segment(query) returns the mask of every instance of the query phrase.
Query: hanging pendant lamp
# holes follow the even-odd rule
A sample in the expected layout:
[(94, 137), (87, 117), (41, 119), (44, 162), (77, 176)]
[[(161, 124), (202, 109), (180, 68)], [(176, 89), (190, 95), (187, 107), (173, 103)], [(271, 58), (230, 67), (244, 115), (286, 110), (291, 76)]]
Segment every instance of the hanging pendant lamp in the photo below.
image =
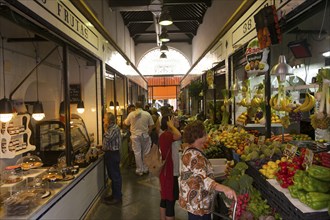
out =
[(286, 78), (287, 75), (293, 75), (293, 70), (291, 66), (286, 63), (286, 59), (284, 55), (280, 55), (278, 60), (278, 64), (275, 65), (271, 70), (271, 75), (277, 76), (277, 77), (280, 82), (284, 82)]
[(6, 92), (5, 85), (5, 69), (4, 64), (5, 66), (4, 57), (4, 42), (3, 44), (4, 39), (1, 35), (2, 43), (2, 54), (3, 78), (3, 84), (4, 94), (4, 98), (0, 100), (0, 121), (5, 123), (10, 121), (12, 119), (13, 115), (13, 108), (10, 100), (6, 98), (5, 93)]
[[(83, 102), (81, 97), (79, 102), (78, 100), (77, 107), (77, 112), (81, 114), (84, 113), (84, 102)], [(74, 56), (75, 59), (78, 65), (79, 73), (79, 77), (80, 87), (81, 85), (81, 74), (80, 65), (76, 57)]]
[(170, 15), (168, 10), (166, 9), (168, 8), (163, 8), (163, 9), (160, 16), (159, 20), (159, 24), (163, 26), (167, 26), (173, 24), (173, 21)]
[(77, 112), (81, 114), (84, 113), (84, 109), (85, 111), (84, 107), (84, 103), (81, 99), (77, 104)]
[(32, 116), (36, 121), (40, 121), (41, 120), (45, 117), (45, 113), (44, 112), (42, 103), (40, 101), (36, 101), (38, 102), (34, 103), (33, 108), (33, 112)]
[(160, 52), (163, 53), (170, 51), (169, 50), (167, 46), (165, 45), (167, 44), (162, 44), (160, 48)]
[(160, 58), (162, 59), (166, 59), (167, 57), (168, 56), (164, 53), (161, 53)]
[(111, 100), (109, 106), (110, 110), (113, 110), (114, 108), (114, 102), (112, 101)]
[(166, 28), (162, 28), (162, 32), (159, 36), (159, 40), (162, 42), (169, 42), (170, 41), (169, 36), (167, 32), (167, 29)]
[[(43, 111), (43, 106), (41, 102), (39, 100), (38, 82), (38, 57), (36, 54), (36, 79), (37, 87), (36, 85), (37, 91), (37, 101), (33, 106), (33, 111), (32, 118), (38, 121), (42, 120), (45, 116), (44, 109)], [(36, 53), (37, 55), (37, 50)]]

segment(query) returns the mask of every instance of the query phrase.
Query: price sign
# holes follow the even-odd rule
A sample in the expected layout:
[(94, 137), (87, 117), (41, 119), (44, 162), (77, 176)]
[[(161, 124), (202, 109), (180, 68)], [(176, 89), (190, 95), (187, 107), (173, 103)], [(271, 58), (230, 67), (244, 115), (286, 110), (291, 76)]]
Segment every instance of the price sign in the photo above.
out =
[(290, 158), (292, 159), (295, 155), (298, 148), (297, 146), (289, 144), (287, 144), (283, 152), (283, 156), (288, 157), (286, 158)]
[(304, 166), (307, 170), (312, 164), (314, 155), (313, 151), (307, 148), (306, 150), (304, 159), (303, 164), (303, 168)]
[(259, 136), (258, 140), (258, 144), (264, 144), (265, 140), (265, 136)]
[[(250, 134), (249, 137), (250, 142), (253, 143), (254, 143), (255, 137), (253, 134)], [(258, 138), (258, 140), (259, 140), (259, 139)]]

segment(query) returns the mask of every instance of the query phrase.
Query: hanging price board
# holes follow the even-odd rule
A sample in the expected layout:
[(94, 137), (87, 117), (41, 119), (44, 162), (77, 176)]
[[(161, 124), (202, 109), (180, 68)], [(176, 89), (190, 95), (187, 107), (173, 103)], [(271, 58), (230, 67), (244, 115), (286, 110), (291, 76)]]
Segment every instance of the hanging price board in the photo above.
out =
[(247, 63), (245, 66), (245, 70), (249, 76), (250, 77), (255, 75), (258, 73), (263, 73), (269, 70), (269, 65), (267, 62), (269, 52), (269, 48), (260, 49), (259, 46), (258, 40), (259, 39), (255, 38), (248, 44), (246, 51), (246, 55)]

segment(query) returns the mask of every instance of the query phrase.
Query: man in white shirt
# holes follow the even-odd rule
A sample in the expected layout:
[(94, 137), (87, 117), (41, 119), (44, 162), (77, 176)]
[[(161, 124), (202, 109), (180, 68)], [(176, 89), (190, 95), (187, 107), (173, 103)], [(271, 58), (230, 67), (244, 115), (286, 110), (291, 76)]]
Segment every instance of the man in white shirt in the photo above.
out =
[(143, 161), (146, 154), (149, 153), (151, 145), (151, 139), (149, 135), (154, 124), (152, 117), (148, 112), (143, 110), (142, 102), (138, 101), (136, 104), (136, 110), (130, 113), (124, 121), (124, 124), (130, 126), (132, 148), (134, 152), (136, 165), (136, 174), (141, 176), (145, 173), (148, 173), (148, 168)]

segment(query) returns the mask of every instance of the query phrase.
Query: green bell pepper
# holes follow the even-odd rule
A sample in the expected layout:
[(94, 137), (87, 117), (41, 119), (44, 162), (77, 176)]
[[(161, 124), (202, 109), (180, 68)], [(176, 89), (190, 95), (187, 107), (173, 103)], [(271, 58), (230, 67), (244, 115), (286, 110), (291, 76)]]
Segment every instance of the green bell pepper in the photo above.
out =
[(290, 195), (294, 198), (299, 198), (299, 195), (300, 197), (302, 193), (303, 195), (307, 193), (303, 190), (301, 189), (299, 189), (295, 184), (290, 186), (289, 185), (288, 189), (290, 193)]
[(330, 168), (325, 167), (317, 165), (311, 165), (307, 170), (308, 174), (314, 178), (318, 179), (318, 180), (330, 182)]
[(306, 174), (306, 172), (302, 170), (297, 170), (295, 174), (294, 175), (293, 179), (294, 185), (297, 189), (303, 189), (302, 182), (303, 184), (303, 178)]
[(298, 195), (298, 199), (303, 203), (306, 204), (307, 200), (306, 198), (306, 194), (301, 193), (301, 194)]
[(305, 175), (302, 180), (303, 181), (302, 184), (303, 189), (308, 192), (319, 192), (324, 193), (328, 192), (330, 188), (330, 184), (327, 182), (321, 181), (317, 179), (307, 175)]
[(310, 192), (305, 195), (305, 201), (304, 203), (310, 207), (316, 210), (322, 209), (327, 207), (330, 200), (330, 194), (321, 193), (317, 192)]
[(317, 202), (311, 203), (307, 202), (306, 206), (307, 205), (313, 209), (316, 210), (318, 210), (326, 208), (328, 206), (328, 202), (327, 201), (325, 202)]

